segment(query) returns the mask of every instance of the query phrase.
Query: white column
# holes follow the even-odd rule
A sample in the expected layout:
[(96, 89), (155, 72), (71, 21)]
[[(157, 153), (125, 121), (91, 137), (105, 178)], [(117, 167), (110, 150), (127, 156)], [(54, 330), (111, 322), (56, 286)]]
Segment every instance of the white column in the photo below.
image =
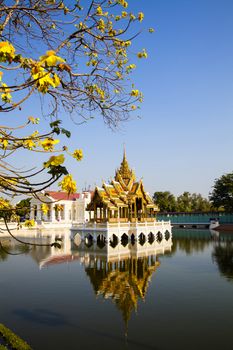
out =
[(50, 218), (51, 222), (55, 222), (56, 221), (55, 216), (55, 204), (53, 203), (51, 203), (51, 220)]
[(35, 216), (34, 213), (35, 215), (34, 210), (34, 205), (30, 205), (30, 220), (34, 220), (35, 218)]
[(41, 204), (38, 204), (37, 207), (37, 220), (41, 220), (42, 217), (41, 212)]

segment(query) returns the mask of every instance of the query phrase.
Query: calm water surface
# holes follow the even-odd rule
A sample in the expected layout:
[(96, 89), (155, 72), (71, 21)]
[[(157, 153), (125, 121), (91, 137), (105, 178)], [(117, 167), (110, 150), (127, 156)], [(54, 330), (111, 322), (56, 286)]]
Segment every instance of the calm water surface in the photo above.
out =
[[(66, 246), (60, 252), (53, 248), (36, 248), (18, 255), (8, 255), (0, 250), (0, 323), (4, 323), (32, 345), (33, 349), (43, 350), (78, 349), (165, 349), (231, 349), (233, 342), (233, 233), (212, 234), (207, 230), (182, 230), (173, 230), (171, 251), (163, 253), (157, 249), (157, 254), (140, 247), (123, 247), (132, 250), (132, 258), (127, 258), (127, 254), (119, 254), (119, 247), (114, 248), (117, 252), (116, 257), (107, 258), (104, 248)], [(20, 247), (7, 243), (6, 247), (13, 253), (19, 253)], [(145, 255), (137, 259), (137, 255)]]

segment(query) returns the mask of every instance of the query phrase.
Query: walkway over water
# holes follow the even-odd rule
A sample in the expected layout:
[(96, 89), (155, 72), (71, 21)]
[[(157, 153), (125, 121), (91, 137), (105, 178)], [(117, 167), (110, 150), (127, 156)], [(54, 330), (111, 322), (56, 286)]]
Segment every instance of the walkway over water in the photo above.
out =
[(220, 224), (226, 224), (233, 223), (233, 213), (211, 212), (207, 212), (209, 213), (177, 213), (157, 214), (157, 219), (166, 221), (169, 220), (171, 221), (171, 224), (202, 224), (207, 225), (210, 223), (210, 219), (218, 219)]

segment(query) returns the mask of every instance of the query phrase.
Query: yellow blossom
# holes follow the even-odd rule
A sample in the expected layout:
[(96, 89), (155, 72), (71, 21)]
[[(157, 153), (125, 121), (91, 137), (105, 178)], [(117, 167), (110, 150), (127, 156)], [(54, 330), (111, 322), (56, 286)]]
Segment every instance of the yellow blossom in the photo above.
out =
[(139, 13), (138, 14), (138, 20), (141, 22), (144, 18), (144, 14), (141, 12)]
[(67, 192), (68, 194), (75, 193), (77, 189), (76, 184), (76, 183), (73, 179), (71, 174), (67, 174), (69, 175), (64, 176), (63, 180), (59, 183), (59, 186), (61, 186), (62, 190)]
[(101, 7), (99, 5), (96, 10), (96, 14), (99, 15), (103, 15), (103, 12)]
[(9, 202), (9, 201), (6, 200), (2, 198), (0, 198), (0, 207), (1, 211), (3, 209), (9, 209), (11, 206)]
[(80, 149), (76, 149), (73, 153), (72, 155), (76, 160), (81, 161), (83, 158), (83, 151)]
[(122, 78), (122, 74), (118, 71), (116, 71), (116, 75), (118, 79), (121, 79)]
[(42, 213), (46, 215), (47, 214), (49, 210), (49, 206), (45, 203), (44, 202), (41, 206), (41, 211), (44, 212)]
[(60, 142), (59, 140), (55, 140), (51, 138), (47, 138), (44, 140), (40, 142), (42, 143), (40, 143), (44, 150), (47, 151), (52, 151), (54, 149), (54, 145)]
[(105, 23), (103, 19), (101, 18), (98, 22), (97, 28), (102, 32), (106, 31), (105, 30)]
[(57, 63), (61, 62), (65, 62), (65, 60), (58, 56), (57, 56), (55, 51), (51, 50), (50, 50), (46, 52), (46, 55), (40, 57), (41, 64), (42, 63), (43, 63), (47, 66), (53, 66), (57, 65)]
[(0, 61), (6, 61), (8, 59), (13, 59), (15, 56), (15, 50), (13, 46), (7, 41), (4, 41), (0, 42)]
[(58, 156), (51, 156), (49, 160), (48, 161), (44, 163), (44, 167), (47, 168), (51, 166), (58, 166), (64, 163), (65, 159), (64, 155), (62, 154)]
[(28, 149), (31, 150), (36, 147), (36, 143), (31, 139), (28, 139), (23, 142), (23, 146)]
[(139, 94), (139, 90), (133, 89), (131, 92), (131, 96), (137, 97)]
[(8, 140), (3, 138), (0, 138), (0, 144), (1, 144), (3, 149), (6, 149), (8, 145)]
[(125, 8), (129, 7), (128, 6), (128, 3), (126, 1), (122, 0), (118, 0), (117, 2)]
[(29, 122), (31, 122), (33, 124), (38, 124), (40, 120), (39, 118), (35, 118), (31, 116), (29, 117), (28, 118)]
[(144, 48), (141, 52), (138, 52), (137, 57), (140, 58), (147, 58), (148, 55), (147, 54)]
[(35, 222), (32, 218), (32, 220), (26, 220), (24, 223), (25, 227), (26, 227), (30, 228), (35, 226)]
[(10, 90), (7, 86), (7, 84), (3, 83), (0, 85), (2, 86), (1, 91), (3, 91), (2, 95), (1, 93), (1, 98), (3, 102), (7, 103), (11, 102), (12, 97), (10, 93)]

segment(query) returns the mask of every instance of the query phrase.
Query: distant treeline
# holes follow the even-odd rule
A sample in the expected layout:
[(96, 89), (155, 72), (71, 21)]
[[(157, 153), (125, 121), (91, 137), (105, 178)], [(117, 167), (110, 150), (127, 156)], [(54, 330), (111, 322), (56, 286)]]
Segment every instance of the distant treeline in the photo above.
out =
[(233, 213), (233, 172), (223, 175), (219, 178), (215, 180), (214, 184), (212, 187), (212, 191), (210, 194), (209, 199), (203, 198), (201, 194), (185, 192), (181, 196), (176, 197), (168, 191), (162, 192), (155, 192), (153, 198), (155, 202), (159, 207), (161, 212), (200, 212), (219, 211), (223, 211)]
[(205, 212), (214, 211), (218, 208), (214, 208), (212, 204), (208, 199), (204, 198), (201, 194), (185, 192), (179, 196), (175, 196), (167, 190), (163, 192), (155, 192), (153, 196), (153, 200), (158, 206), (161, 212)]

